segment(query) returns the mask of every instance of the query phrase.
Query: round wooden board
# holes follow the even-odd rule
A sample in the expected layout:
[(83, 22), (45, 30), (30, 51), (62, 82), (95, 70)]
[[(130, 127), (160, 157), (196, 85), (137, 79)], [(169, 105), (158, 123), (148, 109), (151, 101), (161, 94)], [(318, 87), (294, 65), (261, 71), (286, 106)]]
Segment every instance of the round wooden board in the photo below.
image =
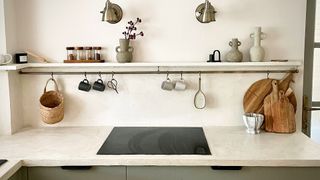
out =
[[(262, 113), (263, 111), (263, 105), (265, 97), (270, 94), (272, 90), (272, 81), (275, 79), (263, 79), (258, 81), (257, 81), (249, 87), (249, 88), (246, 92), (243, 99), (243, 104), (244, 112), (247, 113)], [(286, 91), (288, 90), (289, 85), (292, 80), (292, 76), (287, 76), (285, 79), (280, 82), (279, 89)], [(294, 92), (292, 92), (288, 97), (290, 101), (294, 107), (296, 112), (297, 106), (297, 101)]]
[(263, 102), (266, 96), (271, 93), (272, 87), (272, 83), (271, 85), (272, 79), (263, 79), (261, 80), (260, 80), (251, 85), (249, 89), (246, 92), (243, 100), (243, 104), (244, 112), (249, 113), (259, 113), (259, 110), (263, 104)]

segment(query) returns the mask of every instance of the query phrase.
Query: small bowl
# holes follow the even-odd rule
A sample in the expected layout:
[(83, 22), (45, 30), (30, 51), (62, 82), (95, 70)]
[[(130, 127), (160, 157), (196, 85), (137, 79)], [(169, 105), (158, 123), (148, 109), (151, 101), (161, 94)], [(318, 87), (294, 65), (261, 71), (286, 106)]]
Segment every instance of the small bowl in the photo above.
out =
[(264, 115), (260, 114), (251, 113), (247, 113), (243, 115), (243, 120), (247, 128), (247, 132), (250, 134), (259, 134), (261, 132), (260, 129), (264, 121)]

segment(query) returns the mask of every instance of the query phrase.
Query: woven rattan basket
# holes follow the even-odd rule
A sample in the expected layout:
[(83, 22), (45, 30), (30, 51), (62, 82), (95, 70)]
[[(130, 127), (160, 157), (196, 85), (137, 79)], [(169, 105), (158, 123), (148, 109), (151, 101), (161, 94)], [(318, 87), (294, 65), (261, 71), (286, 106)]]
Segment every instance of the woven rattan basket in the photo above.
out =
[[(40, 99), (40, 112), (42, 119), (42, 121), (48, 124), (54, 124), (60, 122), (64, 117), (64, 100), (63, 96), (60, 92), (56, 81), (52, 78), (50, 78), (46, 83), (44, 90), (44, 92)], [(53, 81), (55, 86), (55, 90), (49, 91), (47, 93), (47, 86), (50, 81)]]

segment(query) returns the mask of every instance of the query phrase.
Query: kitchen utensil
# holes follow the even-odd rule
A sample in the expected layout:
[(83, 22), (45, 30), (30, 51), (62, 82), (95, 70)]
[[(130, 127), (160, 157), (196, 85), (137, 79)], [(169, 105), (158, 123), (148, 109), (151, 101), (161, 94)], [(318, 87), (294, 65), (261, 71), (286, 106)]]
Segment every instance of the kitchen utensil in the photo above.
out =
[(286, 59), (273, 59), (275, 60), (271, 60), (271, 62), (288, 62), (288, 60)]
[(86, 72), (85, 75), (85, 79), (79, 83), (78, 89), (82, 91), (89, 92), (91, 88), (91, 85), (88, 79), (87, 80)]
[[(256, 82), (250, 86), (250, 87), (245, 94), (243, 101), (243, 105), (245, 113), (262, 113), (263, 111), (263, 102), (266, 96), (271, 93), (272, 89), (272, 79), (266, 78), (268, 79), (263, 79)], [(286, 77), (281, 80), (279, 84), (279, 90), (282, 90), (286, 92), (289, 87), (289, 86), (293, 79), (293, 74), (289, 73)]]
[[(47, 81), (44, 90), (44, 92), (40, 99), (40, 112), (42, 119), (42, 121), (48, 124), (54, 124), (60, 122), (64, 117), (64, 98), (62, 94), (59, 90), (56, 80), (53, 77), (48, 80)], [(47, 86), (50, 81), (54, 82), (55, 88), (55, 90), (49, 91), (47, 91)]]
[(181, 72), (181, 76), (180, 80), (176, 81), (175, 80), (174, 89), (177, 91), (182, 91), (186, 90), (187, 86), (187, 85), (183, 78), (183, 74)]
[(167, 73), (167, 79), (166, 80), (162, 82), (161, 89), (168, 91), (172, 91), (175, 87), (174, 81), (173, 83), (169, 77), (169, 73)]
[(116, 79), (114, 77), (114, 72), (112, 75), (112, 79), (111, 80), (107, 82), (107, 86), (111, 89), (113, 89), (118, 95), (119, 93), (117, 87), (118, 89), (118, 83)]
[(30, 56), (34, 58), (32, 60), (42, 63), (49, 63), (47, 59), (37, 54), (30, 51), (24, 51)]
[[(209, 60), (206, 62), (211, 62), (209, 63), (214, 62), (221, 62), (221, 54), (219, 50), (214, 50), (213, 54), (209, 55)], [(218, 54), (218, 58), (216, 60), (216, 54)]]
[(279, 91), (278, 82), (277, 80), (273, 80), (272, 83), (272, 92), (265, 98), (264, 102), (264, 106), (265, 124), (265, 130), (269, 132), (272, 132), (273, 130), (273, 121), (272, 106), (277, 100), (278, 102), (278, 93)]
[[(283, 133), (292, 133), (296, 131), (295, 116), (295, 110), (294, 106), (290, 103), (289, 99), (284, 92), (284, 91), (278, 89), (278, 83), (275, 79), (272, 83), (273, 89), (271, 94), (267, 96), (264, 102), (265, 123), (265, 127), (266, 131), (270, 132)], [(295, 98), (293, 91), (287, 91), (289, 95), (290, 96)]]
[(289, 87), (286, 93), (285, 94), (287, 98), (288, 96), (289, 102), (293, 105), (294, 109), (294, 113), (295, 112), (297, 111), (297, 101), (294, 91)]
[(196, 94), (195, 93), (194, 102), (194, 106), (198, 109), (204, 109), (206, 106), (206, 97), (204, 93), (202, 92), (201, 85), (201, 73), (199, 73), (199, 88)]
[(98, 80), (94, 82), (93, 87), (93, 89), (99, 91), (103, 92), (105, 90), (105, 86), (103, 80), (102, 79), (98, 79)]
[(105, 85), (102, 79), (101, 74), (100, 72), (99, 75), (99, 79), (98, 80), (94, 82), (93, 87), (93, 89), (99, 91), (103, 92), (105, 89)]
[(293, 133), (296, 131), (296, 127), (295, 114), (293, 105), (289, 102), (289, 100), (285, 95), (284, 91), (281, 90), (279, 93), (278, 100), (276, 103), (272, 104), (273, 125), (273, 132), (278, 133)]
[(4, 65), (8, 64), (12, 62), (12, 55), (8, 54), (0, 54), (0, 65)]
[(247, 128), (247, 133), (252, 134), (258, 134), (260, 133), (260, 129), (264, 121), (264, 116), (261, 114), (249, 113), (247, 113), (243, 115), (243, 120)]

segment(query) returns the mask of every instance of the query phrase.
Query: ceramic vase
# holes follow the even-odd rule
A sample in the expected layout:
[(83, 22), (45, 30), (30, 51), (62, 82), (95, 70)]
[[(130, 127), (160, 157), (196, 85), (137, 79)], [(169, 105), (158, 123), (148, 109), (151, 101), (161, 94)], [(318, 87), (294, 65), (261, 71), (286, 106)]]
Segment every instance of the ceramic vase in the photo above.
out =
[(119, 42), (120, 46), (117, 46), (116, 49), (117, 54), (116, 57), (118, 62), (121, 63), (128, 63), (132, 61), (133, 56), (133, 52), (134, 48), (130, 46), (129, 47), (130, 40), (128, 39), (120, 39)]
[(227, 53), (226, 57), (226, 61), (231, 62), (241, 62), (243, 58), (243, 56), (242, 52), (240, 52), (238, 47), (241, 46), (241, 42), (236, 38), (233, 38), (235, 39), (231, 39), (233, 40), (229, 42), (229, 45), (233, 48)]
[(265, 56), (265, 51), (263, 47), (261, 45), (261, 40), (265, 39), (266, 35), (262, 32), (261, 31), (261, 27), (256, 27), (255, 30), (256, 31), (249, 36), (254, 39), (254, 45), (250, 50), (250, 57), (251, 61), (256, 62), (260, 62), (264, 60)]

